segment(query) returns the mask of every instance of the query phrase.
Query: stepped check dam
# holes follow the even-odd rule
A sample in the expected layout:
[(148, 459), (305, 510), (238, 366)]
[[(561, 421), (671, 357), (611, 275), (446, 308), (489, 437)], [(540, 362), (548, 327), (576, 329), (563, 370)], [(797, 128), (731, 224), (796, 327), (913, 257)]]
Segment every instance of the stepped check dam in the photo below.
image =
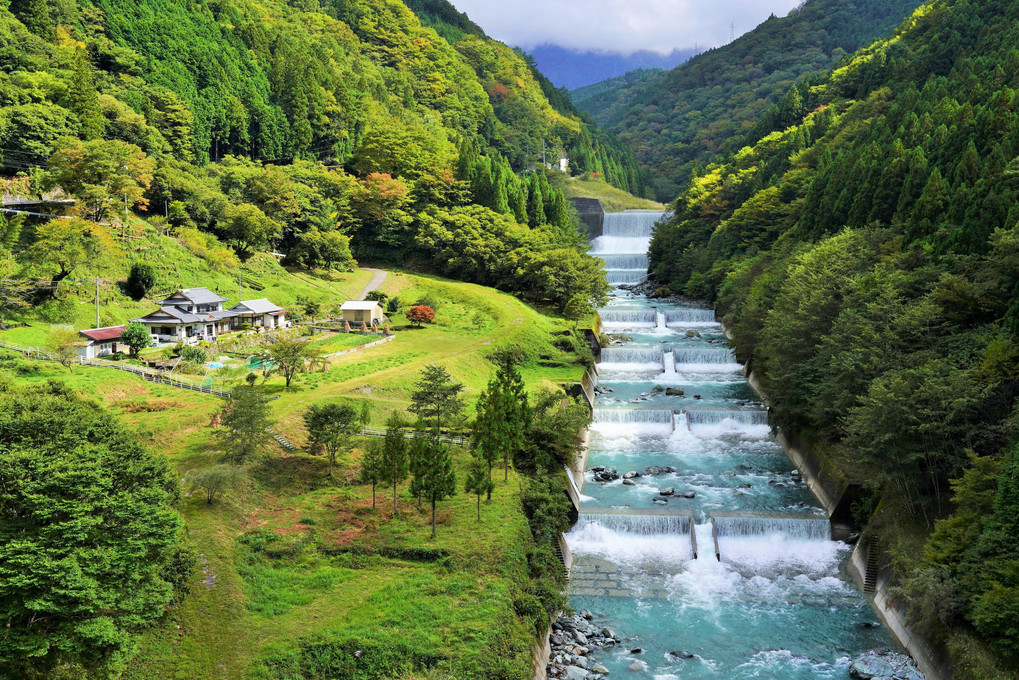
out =
[[(572, 608), (592, 612), (594, 626), (611, 628), (624, 642), (591, 654), (614, 677), (652, 677), (658, 680), (846, 678), (853, 657), (893, 642), (845, 571), (851, 547), (832, 539), (830, 522), (772, 434), (766, 409), (751, 390), (712, 310), (689, 304), (661, 303), (617, 286), (610, 304), (599, 313), (613, 344), (601, 350), (598, 387), (578, 521), (565, 538), (574, 559), (570, 589)], [(602, 235), (594, 240), (593, 254), (602, 259), (615, 286), (639, 282), (646, 274), (648, 243), (660, 211), (606, 213)]]

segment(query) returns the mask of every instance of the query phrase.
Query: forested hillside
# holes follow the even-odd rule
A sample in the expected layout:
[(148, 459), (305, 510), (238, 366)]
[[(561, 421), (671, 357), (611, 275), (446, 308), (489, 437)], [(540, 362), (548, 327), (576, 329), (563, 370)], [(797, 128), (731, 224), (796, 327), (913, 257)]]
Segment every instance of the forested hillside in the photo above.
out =
[(839, 64), (846, 55), (874, 39), (889, 34), (907, 14), (919, 5), (919, 0), (809, 0), (784, 18), (773, 17), (732, 43), (704, 53), (671, 70), (654, 77), (619, 81), (616, 86), (592, 96), (582, 91), (577, 100), (580, 108), (631, 146), (651, 180), (656, 199), (671, 201), (684, 185), (693, 166), (740, 147), (748, 134), (755, 139), (794, 122), (787, 116), (792, 87), (797, 86), (801, 95), (809, 88), (809, 78)]
[[(445, 2), (415, 2), (434, 32), (401, 2), (203, 2), (102, 0), (75, 3), (16, 0), (0, 12), (0, 151), (8, 176), (6, 194), (29, 198), (58, 191), (77, 199), (79, 216), (103, 222), (130, 222), (128, 212), (153, 219), (179, 237), (198, 242), (226, 268), (232, 267), (227, 245), (240, 257), (269, 248), (287, 254), (290, 265), (344, 268), (355, 258), (445, 268), (442, 249), (467, 240), (478, 242), (473, 262), (457, 275), (565, 306), (570, 301), (597, 300), (604, 290), (596, 261), (583, 255), (575, 223), (562, 192), (550, 185), (540, 164), (543, 148), (551, 166), (567, 154), (576, 173), (598, 173), (621, 188), (642, 189), (633, 156), (606, 134), (592, 129), (526, 58), (490, 38)], [(75, 262), (45, 246), (47, 233), (57, 242), (101, 243), (106, 229), (18, 224), (4, 236), (7, 272), (61, 279), (88, 265), (88, 256)], [(563, 264), (554, 276), (547, 266), (549, 260)], [(489, 270), (493, 260), (505, 266), (498, 272)], [(563, 277), (580, 283), (563, 287)]]
[(1015, 623), (1019, 618), (1019, 452), (1016, 401), (1019, 390), (1019, 53), (1019, 2), (940, 0), (921, 7), (896, 34), (863, 49), (833, 72), (816, 76), (802, 98), (787, 99), (792, 125), (697, 171), (676, 204), (676, 219), (654, 235), (650, 263), (657, 285), (714, 301), (733, 331), (738, 354), (763, 376), (774, 410), (774, 423), (802, 437), (871, 491), (871, 500), (856, 507), (858, 517), (891, 553), (911, 611), (943, 635), (959, 664), (957, 678), (1014, 678), (1019, 652)]

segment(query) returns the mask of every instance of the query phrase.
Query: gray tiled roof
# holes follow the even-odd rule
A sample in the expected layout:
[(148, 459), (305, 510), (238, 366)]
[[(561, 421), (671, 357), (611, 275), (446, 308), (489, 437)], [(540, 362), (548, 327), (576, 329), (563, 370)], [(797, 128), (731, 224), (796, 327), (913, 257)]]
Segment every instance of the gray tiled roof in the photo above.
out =
[(180, 289), (166, 299), (158, 302), (161, 305), (171, 302), (174, 297), (179, 294), (186, 298), (194, 304), (214, 304), (218, 302), (225, 302), (226, 299), (214, 293), (207, 288), (203, 287), (198, 288)]
[(271, 302), (267, 299), (258, 299), (256, 300), (248, 300), (242, 302), (231, 309), (241, 311), (237, 309), (242, 307), (256, 314), (270, 314), (274, 312), (284, 311), (280, 307)]

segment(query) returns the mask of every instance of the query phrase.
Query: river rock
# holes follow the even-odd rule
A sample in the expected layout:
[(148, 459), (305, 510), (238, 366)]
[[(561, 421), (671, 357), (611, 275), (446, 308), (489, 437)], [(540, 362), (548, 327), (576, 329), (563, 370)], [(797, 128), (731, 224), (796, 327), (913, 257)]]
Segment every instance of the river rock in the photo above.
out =
[(566, 675), (565, 677), (569, 680), (586, 680), (589, 676), (589, 671), (583, 668), (571, 665), (565, 668)]
[(622, 481), (623, 486), (624, 485), (631, 486), (636, 486), (636, 482), (632, 479), (628, 478), (624, 478)]
[(616, 636), (613, 630), (607, 627), (603, 627), (600, 632), (603, 637), (607, 639), (612, 639)]
[(694, 399), (700, 400), (702, 398), (701, 395), (697, 394), (695, 394), (694, 397)]
[(582, 618), (589, 621), (593, 620), (594, 616), (592, 612), (586, 609), (581, 609), (579, 613)]
[(698, 331), (694, 330), (687, 330), (686, 333), (686, 337), (691, 338), (699, 338), (702, 336), (701, 335)]
[(632, 654), (640, 654), (644, 651), (642, 647), (635, 647), (630, 650), (631, 655)]
[(677, 470), (671, 466), (659, 466), (653, 465), (645, 468), (644, 473), (646, 475), (655, 476), (657, 475), (674, 473)]
[(609, 669), (604, 666), (605, 665), (595, 663), (597, 664), (592, 665), (590, 670), (597, 673), (604, 675), (609, 675), (610, 673)]
[(693, 654), (687, 651), (683, 650), (684, 651), (670, 651), (667, 655), (677, 658), (685, 659), (689, 659), (694, 658)]
[(632, 479), (636, 477), (639, 477), (641, 475), (636, 471), (629, 471), (623, 474), (623, 479)]
[(668, 487), (661, 489), (657, 492), (662, 496), (669, 496), (673, 495), (675, 491), (673, 487)]
[(635, 661), (628, 666), (628, 670), (636, 672), (644, 671), (646, 666), (643, 662)]
[(654, 497), (653, 499), (653, 503), (659, 505), (665, 505), (668, 503), (668, 499), (664, 497)]
[(749, 483), (741, 483), (735, 488), (743, 489), (747, 489), (752, 487), (753, 486)]
[(573, 633), (574, 637), (579, 644), (586, 645), (588, 642), (586, 635), (582, 632), (576, 629)]
[(606, 467), (602, 465), (597, 465), (590, 468), (592, 472), (600, 472), (605, 471)]
[(659, 385), (655, 385), (652, 389), (650, 393), (653, 394), (657, 394), (662, 393), (665, 389), (665, 388)]
[(586, 657), (582, 655), (578, 655), (573, 657), (573, 665), (586, 669), (587, 669), (589, 663)]
[(691, 499), (696, 497), (696, 492), (691, 490), (683, 493), (683, 497), (687, 499)]
[(925, 680), (923, 675), (917, 668), (914, 661), (908, 655), (885, 649), (868, 652), (855, 659), (850, 666), (850, 676), (858, 680)]
[(685, 393), (683, 389), (668, 387), (670, 388), (666, 388), (665, 393), (668, 396), (684, 396)]

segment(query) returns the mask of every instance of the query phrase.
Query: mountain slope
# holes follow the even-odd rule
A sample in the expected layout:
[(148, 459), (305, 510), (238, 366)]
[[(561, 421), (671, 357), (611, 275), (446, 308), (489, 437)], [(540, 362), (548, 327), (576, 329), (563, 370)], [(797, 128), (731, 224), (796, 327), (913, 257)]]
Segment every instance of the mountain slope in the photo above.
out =
[(886, 35), (919, 4), (917, 0), (810, 0), (784, 18), (772, 18), (730, 44), (704, 53), (664, 74), (609, 90), (583, 100), (578, 106), (633, 148), (644, 170), (655, 175), (653, 188), (658, 200), (672, 201), (686, 181), (692, 166), (712, 158), (715, 154), (737, 148), (765, 114), (798, 82), (803, 87), (804, 78), (837, 65), (843, 57), (878, 36)]
[(738, 354), (761, 375), (773, 409), (773, 422), (868, 490), (853, 512), (887, 551), (909, 611), (950, 649), (958, 665), (955, 678), (1015, 678), (1019, 651), (1013, 623), (1019, 607), (1019, 485), (1019, 426), (1019, 106), (1019, 1), (937, 0), (919, 8), (894, 35), (862, 49), (835, 71), (818, 76), (803, 101), (789, 103), (790, 126), (699, 170), (676, 203), (676, 218), (656, 232), (650, 250), (652, 277), (668, 290), (713, 299), (731, 328)]
[(629, 54), (607, 51), (588, 51), (567, 49), (556, 45), (544, 44), (536, 47), (530, 51), (540, 69), (553, 82), (562, 87), (572, 90), (620, 76), (638, 69), (670, 69), (688, 60), (700, 51), (692, 48), (684, 49), (675, 49), (671, 53), (664, 55), (648, 50), (642, 50)]

